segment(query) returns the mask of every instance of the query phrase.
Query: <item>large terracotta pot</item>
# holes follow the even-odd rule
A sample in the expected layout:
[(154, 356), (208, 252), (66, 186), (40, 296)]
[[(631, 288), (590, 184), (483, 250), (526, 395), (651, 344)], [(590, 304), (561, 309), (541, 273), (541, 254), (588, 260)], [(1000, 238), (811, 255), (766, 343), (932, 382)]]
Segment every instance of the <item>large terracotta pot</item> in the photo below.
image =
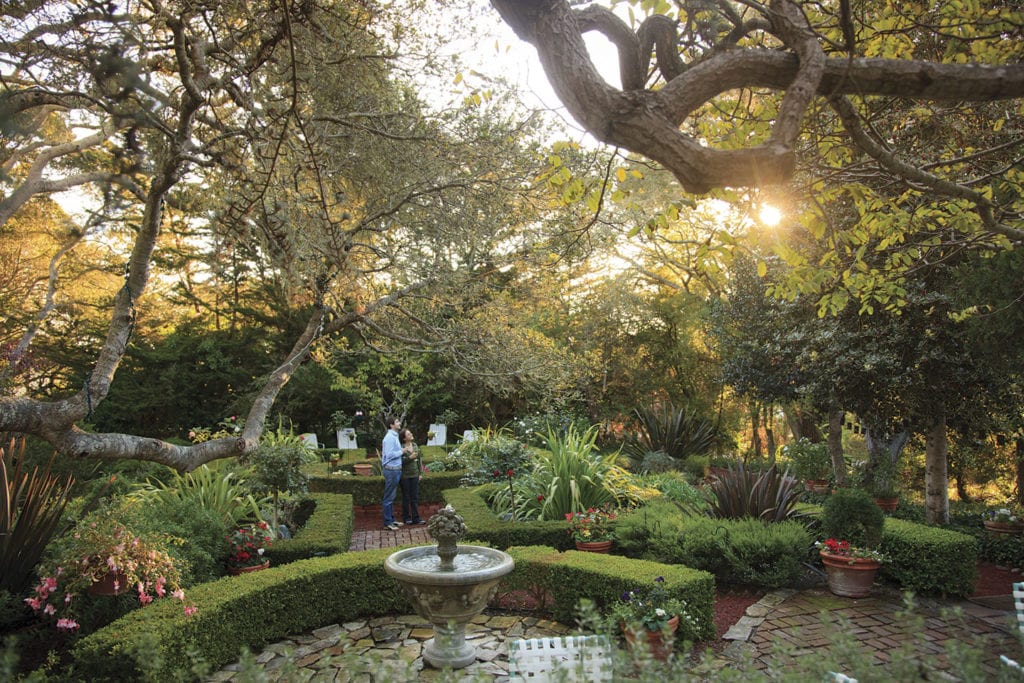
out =
[(1017, 536), (1024, 532), (1024, 523), (1018, 521), (1010, 522), (1003, 522), (991, 520), (984, 520), (984, 525), (987, 530), (994, 535), (1009, 536)]
[(593, 541), (589, 542), (577, 541), (575, 543), (577, 550), (588, 552), (608, 554), (613, 544), (612, 540), (608, 540), (604, 541)]
[(881, 564), (874, 560), (866, 558), (853, 558), (831, 554), (825, 551), (820, 551), (820, 556), (825, 567), (828, 585), (831, 592), (840, 596), (857, 598), (866, 597), (870, 595), (876, 574)]
[(262, 564), (244, 567), (233, 567), (229, 566), (227, 569), (230, 575), (238, 575), (263, 570), (269, 568), (271, 560), (267, 559)]
[(373, 463), (357, 463), (353, 465), (354, 471), (357, 476), (373, 476)]
[(658, 661), (666, 661), (674, 646), (674, 636), (678, 628), (679, 616), (677, 615), (668, 621), (668, 637), (661, 631), (652, 631), (642, 628), (635, 631), (624, 624), (619, 623), (630, 649), (636, 648), (639, 641), (643, 640), (646, 644), (647, 651)]
[(810, 479), (805, 482), (806, 488), (811, 492), (818, 494), (824, 494), (829, 492), (830, 486), (829, 480)]
[(885, 512), (892, 512), (897, 509), (899, 501), (899, 497), (876, 497), (872, 500)]
[(101, 596), (116, 596), (129, 590), (128, 579), (126, 575), (122, 573), (108, 572), (102, 579), (90, 585), (88, 590), (90, 594)]

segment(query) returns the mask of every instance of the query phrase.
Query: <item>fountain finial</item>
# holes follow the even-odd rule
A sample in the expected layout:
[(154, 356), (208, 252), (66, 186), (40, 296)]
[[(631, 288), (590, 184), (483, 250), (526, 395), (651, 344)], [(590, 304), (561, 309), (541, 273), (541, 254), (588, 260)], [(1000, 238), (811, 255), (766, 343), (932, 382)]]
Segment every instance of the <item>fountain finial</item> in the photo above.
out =
[(428, 522), (428, 534), (437, 541), (437, 551), (441, 561), (441, 570), (452, 570), (454, 559), (457, 554), (457, 542), (465, 535), (466, 527), (462, 517), (457, 514), (452, 506), (449, 504), (432, 516)]

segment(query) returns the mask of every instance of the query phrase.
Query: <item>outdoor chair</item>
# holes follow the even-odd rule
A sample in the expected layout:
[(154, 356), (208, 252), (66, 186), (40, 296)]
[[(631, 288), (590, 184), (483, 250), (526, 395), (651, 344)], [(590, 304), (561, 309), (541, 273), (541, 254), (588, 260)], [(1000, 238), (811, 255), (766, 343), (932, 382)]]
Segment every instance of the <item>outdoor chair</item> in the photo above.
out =
[(600, 635), (543, 638), (509, 640), (509, 683), (515, 683), (559, 681), (586, 683), (612, 681), (612, 659), (613, 647), (609, 638)]
[[(1019, 630), (1022, 636), (1024, 636), (1024, 582), (1017, 582), (1012, 584), (1015, 611)], [(1024, 675), (1024, 667), (1016, 661), (1004, 655), (1000, 655), (1000, 659), (1004, 665)]]

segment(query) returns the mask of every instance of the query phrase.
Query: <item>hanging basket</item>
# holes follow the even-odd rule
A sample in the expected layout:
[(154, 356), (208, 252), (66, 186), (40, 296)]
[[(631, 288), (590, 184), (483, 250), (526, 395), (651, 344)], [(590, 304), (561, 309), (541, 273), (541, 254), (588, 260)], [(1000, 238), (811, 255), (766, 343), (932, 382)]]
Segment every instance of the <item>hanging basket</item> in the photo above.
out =
[(124, 573), (118, 572), (109, 572), (101, 579), (91, 584), (88, 590), (90, 594), (100, 596), (116, 596), (129, 590), (128, 577)]

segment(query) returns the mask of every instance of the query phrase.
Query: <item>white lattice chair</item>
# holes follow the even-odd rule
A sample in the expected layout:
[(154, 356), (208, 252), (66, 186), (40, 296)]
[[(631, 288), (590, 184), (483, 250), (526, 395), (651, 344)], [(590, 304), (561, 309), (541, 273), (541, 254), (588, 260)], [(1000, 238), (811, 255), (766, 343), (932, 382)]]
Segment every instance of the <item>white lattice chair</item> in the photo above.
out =
[(508, 642), (509, 650), (509, 682), (514, 683), (560, 681), (586, 683), (612, 681), (612, 659), (613, 647), (609, 638), (601, 635), (590, 635), (512, 640)]
[[(1012, 585), (1015, 610), (1019, 629), (1022, 639), (1024, 639), (1024, 582), (1017, 582)], [(1004, 655), (1000, 655), (1000, 659), (1004, 665), (1014, 670), (1019, 674), (1024, 675), (1024, 667), (1016, 661)]]

